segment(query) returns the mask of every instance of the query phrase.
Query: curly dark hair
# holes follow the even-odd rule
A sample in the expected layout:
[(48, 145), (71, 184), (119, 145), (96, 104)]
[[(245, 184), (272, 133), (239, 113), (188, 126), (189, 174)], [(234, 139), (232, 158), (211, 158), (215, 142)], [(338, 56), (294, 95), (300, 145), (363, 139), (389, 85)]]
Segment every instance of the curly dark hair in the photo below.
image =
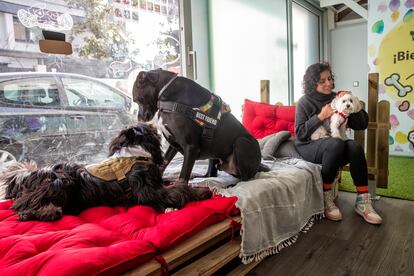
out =
[[(330, 72), (333, 79), (334, 79), (334, 76), (332, 72), (330, 64), (326, 62), (322, 63), (317, 63), (310, 65), (307, 69), (303, 78), (302, 86), (303, 88), (303, 93), (306, 94), (310, 93), (315, 90), (317, 83), (320, 79), (320, 74), (325, 71), (329, 71)], [(334, 89), (334, 84), (333, 87)]]

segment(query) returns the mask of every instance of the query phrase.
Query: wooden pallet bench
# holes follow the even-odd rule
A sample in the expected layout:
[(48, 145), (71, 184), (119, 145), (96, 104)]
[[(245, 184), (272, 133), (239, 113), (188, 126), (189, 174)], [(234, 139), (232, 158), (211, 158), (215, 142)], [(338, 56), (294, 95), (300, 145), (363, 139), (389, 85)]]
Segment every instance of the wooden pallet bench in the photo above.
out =
[[(211, 225), (194, 236), (171, 248), (161, 254), (168, 266), (169, 274), (174, 275), (210, 275), (226, 266), (230, 262), (238, 258), (240, 250), (240, 237), (231, 240), (232, 234), (232, 224), (230, 218), (219, 223)], [(124, 274), (125, 276), (158, 275), (162, 275), (162, 268), (159, 262), (155, 260), (151, 260)], [(227, 275), (241, 275), (245, 274), (256, 266), (260, 262), (253, 262), (248, 265), (239, 264), (233, 267), (231, 271), (225, 273)], [(232, 219), (240, 224), (241, 219), (239, 215)]]

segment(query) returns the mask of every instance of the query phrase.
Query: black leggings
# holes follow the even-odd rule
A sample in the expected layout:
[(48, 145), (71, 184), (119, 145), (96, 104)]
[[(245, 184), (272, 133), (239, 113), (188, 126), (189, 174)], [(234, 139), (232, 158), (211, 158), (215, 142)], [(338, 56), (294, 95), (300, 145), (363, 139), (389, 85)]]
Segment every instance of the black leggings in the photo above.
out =
[(328, 184), (333, 183), (339, 168), (349, 163), (350, 165), (350, 172), (355, 185), (356, 186), (368, 186), (368, 175), (367, 164), (363, 148), (359, 143), (353, 140), (348, 140), (344, 141), (338, 138), (322, 138), (324, 139), (315, 140), (305, 144), (297, 144), (296, 147), (301, 156), (306, 160), (313, 163), (322, 164), (322, 171), (321, 169), (323, 183)]

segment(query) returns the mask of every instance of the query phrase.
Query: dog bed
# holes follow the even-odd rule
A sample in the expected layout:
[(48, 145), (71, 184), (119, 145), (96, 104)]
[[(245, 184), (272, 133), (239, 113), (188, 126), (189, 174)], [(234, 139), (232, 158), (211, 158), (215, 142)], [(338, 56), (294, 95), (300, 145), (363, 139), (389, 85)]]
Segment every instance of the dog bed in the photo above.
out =
[(112, 208), (103, 206), (88, 209), (77, 216), (71, 216), (67, 215), (55, 222), (43, 222), (35, 221), (19, 222), (15, 213), (9, 209), (12, 204), (11, 200), (0, 202), (0, 271), (5, 275), (94, 275), (98, 274), (109, 275), (117, 275), (130, 269), (150, 259), (154, 258), (162, 264), (165, 263), (158, 253), (194, 235), (207, 226), (221, 221), (228, 217), (237, 210), (235, 207), (236, 197), (224, 197), (216, 196), (211, 199), (187, 204), (183, 209), (166, 213), (158, 213), (152, 208), (145, 206), (135, 206), (128, 209), (118, 207)]

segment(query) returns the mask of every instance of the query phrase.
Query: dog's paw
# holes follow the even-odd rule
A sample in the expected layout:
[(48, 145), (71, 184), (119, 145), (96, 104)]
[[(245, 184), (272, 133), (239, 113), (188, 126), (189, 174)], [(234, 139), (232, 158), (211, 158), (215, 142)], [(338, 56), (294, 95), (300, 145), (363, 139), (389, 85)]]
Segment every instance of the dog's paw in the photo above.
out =
[(42, 221), (49, 222), (59, 220), (62, 216), (62, 212), (57, 212), (55, 213), (47, 214), (39, 216), (39, 220)]
[(175, 181), (173, 185), (177, 186), (182, 185), (188, 185), (188, 181), (184, 180), (186, 179), (180, 178), (176, 181)]
[(211, 198), (213, 194), (209, 188), (201, 187), (197, 187), (199, 188), (194, 188), (195, 191), (197, 196), (196, 196), (195, 200), (202, 200), (209, 199)]
[(26, 221), (30, 220), (33, 216), (32, 212), (30, 211), (22, 211), (18, 213), (18, 219), (21, 221)]
[(62, 208), (54, 205), (51, 202), (50, 204), (41, 208), (37, 211), (37, 217), (38, 217), (40, 221), (53, 221), (57, 220), (61, 218), (63, 214)]

